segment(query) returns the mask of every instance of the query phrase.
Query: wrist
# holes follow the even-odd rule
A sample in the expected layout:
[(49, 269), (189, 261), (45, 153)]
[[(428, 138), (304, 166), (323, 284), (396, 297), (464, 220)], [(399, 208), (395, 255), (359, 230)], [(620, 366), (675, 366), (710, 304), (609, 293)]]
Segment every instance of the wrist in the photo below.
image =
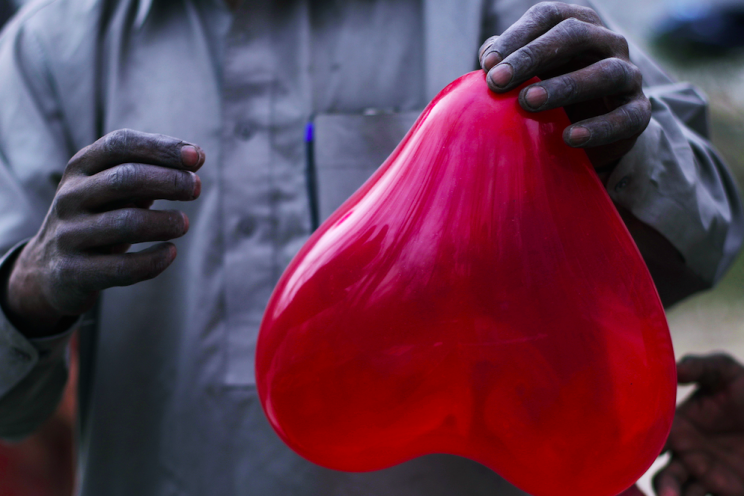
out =
[(20, 261), (27, 244), (10, 253), (0, 267), (0, 306), (11, 324), (27, 338), (38, 338), (50, 336), (61, 332), (73, 322), (75, 317), (68, 318), (49, 303), (36, 283), (35, 271), (27, 269)]

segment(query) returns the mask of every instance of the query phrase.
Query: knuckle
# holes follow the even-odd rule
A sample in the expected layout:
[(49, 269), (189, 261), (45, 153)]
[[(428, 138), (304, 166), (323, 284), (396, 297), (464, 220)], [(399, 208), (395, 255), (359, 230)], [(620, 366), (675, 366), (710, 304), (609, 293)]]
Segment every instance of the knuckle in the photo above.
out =
[(80, 234), (77, 229), (74, 228), (69, 225), (70, 224), (64, 223), (55, 228), (55, 236), (57, 245), (62, 248), (65, 248), (73, 246), (80, 240)]
[(585, 6), (575, 6), (577, 13), (581, 18), (581, 19), (596, 25), (602, 25), (601, 19), (595, 10), (589, 7)]
[(50, 211), (54, 217), (60, 218), (62, 219), (71, 216), (75, 210), (79, 201), (77, 192), (71, 187), (66, 184), (62, 184), (58, 190), (51, 204)]
[(614, 122), (608, 119), (602, 119), (596, 122), (595, 121), (593, 136), (596, 136), (596, 141), (602, 143), (607, 142), (608, 138), (612, 137), (615, 133), (616, 129)]
[(137, 188), (140, 178), (139, 169), (135, 164), (127, 163), (112, 168), (108, 174), (108, 187), (116, 192), (129, 191)]
[(642, 86), (642, 74), (639, 68), (635, 65), (629, 62), (623, 61), (627, 74), (627, 86), (632, 89), (640, 89)]
[(109, 154), (118, 155), (124, 154), (132, 145), (134, 138), (134, 131), (126, 128), (111, 132), (102, 138), (103, 142), (102, 143), (104, 151)]
[(606, 47), (606, 51), (614, 56), (627, 60), (629, 59), (629, 45), (627, 40), (623, 35), (601, 25), (598, 29), (598, 34), (602, 37), (603, 43)]
[(133, 209), (122, 209), (117, 211), (112, 217), (110, 221), (109, 228), (113, 231), (126, 235), (131, 235), (138, 227), (138, 217)]
[(558, 94), (566, 98), (572, 99), (578, 96), (580, 92), (580, 87), (577, 81), (571, 76), (568, 75), (561, 78), (557, 81), (559, 88)]
[(570, 17), (566, 19), (561, 21), (558, 25), (565, 29), (583, 29), (587, 24), (575, 17)]
[(624, 134), (628, 133), (635, 134), (639, 128), (643, 126), (643, 119), (640, 112), (638, 110), (636, 106), (627, 105), (620, 107), (622, 118), (621, 122), (617, 127), (626, 131)]
[(499, 36), (492, 36), (490, 37), (484, 41), (479, 50), (479, 57), (482, 58), (487, 49), (493, 45), (498, 37)]
[(78, 277), (80, 272), (75, 264), (69, 259), (65, 257), (60, 257), (55, 259), (49, 268), (49, 274), (50, 286), (54, 288), (62, 288), (67, 287)]
[(85, 163), (88, 158), (89, 154), (93, 151), (95, 147), (95, 143), (86, 146), (78, 151), (68, 162), (65, 169), (65, 174), (71, 173)]
[(652, 113), (652, 104), (645, 95), (641, 92), (641, 97), (639, 100), (641, 106), (640, 110), (643, 116), (644, 120), (644, 126), (648, 125), (651, 119)]
[(136, 280), (141, 281), (151, 279), (163, 272), (168, 266), (170, 262), (166, 256), (162, 253), (151, 253), (137, 264), (137, 269)]
[(627, 39), (622, 35), (614, 31), (608, 30), (611, 35), (613, 39), (613, 44), (616, 51), (626, 58), (629, 56), (629, 45)]
[(161, 134), (151, 135), (151, 142), (154, 149), (159, 150), (166, 150), (170, 153), (177, 149), (180, 153), (180, 146), (184, 142), (177, 140), (175, 140), (169, 136)]
[(121, 260), (114, 264), (112, 276), (115, 281), (118, 281), (118, 285), (125, 286), (132, 285), (143, 278), (138, 273), (139, 271), (137, 266), (132, 264), (130, 258), (122, 258)]
[(686, 354), (678, 361), (681, 363), (691, 363), (691, 362), (700, 360), (701, 356), (694, 354)]
[(536, 4), (527, 11), (540, 15), (552, 17), (552, 19), (556, 19), (562, 14), (562, 10), (568, 5), (564, 2), (548, 1), (541, 1)]
[(139, 255), (130, 256), (125, 254), (113, 266), (112, 276), (118, 286), (129, 286), (154, 277), (158, 274), (154, 272), (154, 265), (150, 257), (146, 257)]
[(194, 188), (192, 176), (189, 173), (180, 171), (172, 171), (172, 186), (175, 193), (180, 196), (192, 193)]
[(702, 476), (711, 470), (711, 461), (707, 455), (700, 451), (693, 451), (685, 455), (685, 461), (693, 473), (698, 476)]
[(515, 76), (512, 80), (517, 81), (517, 73), (531, 72), (537, 65), (539, 58), (539, 48), (532, 44), (523, 47), (513, 54), (512, 62), (512, 66), (515, 72)]
[(615, 82), (619, 87), (626, 88), (631, 87), (635, 76), (629, 64), (622, 60), (614, 57), (612, 58), (605, 59), (604, 64), (604, 70), (607, 78), (608, 78)]
[(651, 117), (650, 102), (643, 95), (643, 98), (636, 100), (636, 105), (632, 105), (629, 111), (633, 115), (635, 120), (634, 122), (639, 129), (640, 130), (645, 129), (649, 122)]
[(586, 42), (590, 37), (589, 28), (590, 30), (590, 25), (576, 18), (572, 17), (560, 22), (556, 27), (562, 38), (566, 38), (570, 43), (578, 44)]
[(615, 133), (622, 135), (622, 137), (629, 137), (637, 134), (643, 131), (646, 127), (650, 119), (650, 113), (645, 111), (645, 106), (638, 101), (634, 101), (619, 108), (619, 112), (620, 118), (615, 126)]
[(712, 355), (711, 356), (712, 362), (719, 367), (729, 367), (738, 363), (728, 354), (724, 353), (717, 353)]
[(170, 264), (170, 260), (166, 254), (167, 252), (163, 251), (152, 257), (150, 263), (150, 270), (153, 276), (153, 277), (159, 274), (165, 270)]
[(58, 195), (52, 201), (49, 211), (49, 216), (54, 218), (61, 219), (66, 218), (69, 213), (69, 205), (66, 200)]
[(566, 5), (565, 3), (544, 1), (537, 4), (530, 8), (527, 13), (534, 21), (538, 26), (545, 27), (554, 25), (560, 22), (564, 18), (563, 13), (563, 9), (565, 9)]

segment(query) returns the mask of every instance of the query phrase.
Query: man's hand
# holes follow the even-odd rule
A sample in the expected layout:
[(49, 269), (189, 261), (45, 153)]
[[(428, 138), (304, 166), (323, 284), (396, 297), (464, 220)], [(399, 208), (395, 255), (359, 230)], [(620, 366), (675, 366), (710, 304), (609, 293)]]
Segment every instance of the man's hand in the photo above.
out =
[(686, 356), (678, 365), (678, 379), (680, 384), (696, 383), (698, 387), (692, 396), (677, 408), (672, 429), (665, 448), (673, 455), (668, 465), (655, 476), (654, 483), (655, 491), (660, 496), (704, 496), (709, 493), (718, 496), (744, 496), (744, 367), (726, 355), (711, 355), (703, 357)]
[(623, 155), (627, 153), (648, 124), (651, 116), (651, 106), (641, 89), (642, 78), (639, 69), (629, 61), (628, 43), (622, 36), (605, 28), (594, 11), (586, 7), (555, 2), (543, 2), (533, 7), (501, 35), (490, 38), (480, 48), (480, 65), (488, 73), (487, 82), (494, 92), (506, 92), (536, 75), (543, 80), (522, 89), (519, 96), (520, 105), (527, 111), (536, 112), (561, 107), (565, 108), (573, 124), (564, 131), (564, 141), (572, 147), (585, 147), (595, 168), (606, 171), (611, 169)]
[(78, 315), (91, 308), (101, 290), (115, 286), (126, 286), (155, 277), (167, 268), (177, 256), (175, 246), (170, 243), (161, 243), (136, 253), (126, 253), (132, 243), (167, 241), (184, 235), (190, 226), (186, 215), (176, 210), (156, 211), (148, 209), (156, 199), (187, 201), (196, 199), (200, 195), (201, 183), (195, 172), (204, 162), (205, 156), (201, 148), (170, 137), (121, 129), (109, 134), (77, 153), (68, 163), (49, 211), (40, 229), (19, 254), (6, 281), (0, 278), (0, 284), (7, 284), (0, 294), (0, 302), (12, 322), (29, 337), (48, 335), (55, 332), (65, 317)]

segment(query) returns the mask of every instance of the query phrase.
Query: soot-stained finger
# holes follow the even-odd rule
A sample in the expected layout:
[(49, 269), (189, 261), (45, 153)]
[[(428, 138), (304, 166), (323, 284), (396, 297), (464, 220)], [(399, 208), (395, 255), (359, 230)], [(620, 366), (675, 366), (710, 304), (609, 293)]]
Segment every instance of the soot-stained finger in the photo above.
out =
[(627, 103), (608, 113), (594, 118), (584, 120), (570, 126), (564, 131), (564, 140), (570, 147), (594, 147), (608, 144), (625, 139), (630, 139), (639, 135), (646, 129), (651, 117), (651, 106), (649, 101), (641, 94), (631, 100)]
[(699, 448), (678, 453), (678, 457), (682, 460), (685, 466), (693, 478), (701, 479), (703, 477), (713, 468), (714, 461), (709, 453)]
[(541, 75), (563, 65), (578, 56), (588, 53), (601, 58), (618, 57), (626, 59), (628, 55), (627, 43), (623, 37), (601, 26), (583, 22), (573, 17), (562, 22), (543, 35), (526, 45), (518, 49), (489, 71), (487, 80), (492, 90), (499, 92), (508, 91), (532, 77)]
[(701, 451), (688, 452), (681, 455), (683, 462), (688, 469), (692, 477), (707, 488), (710, 493), (723, 496), (738, 496), (744, 494), (744, 485), (740, 479), (734, 474), (729, 466), (719, 458), (714, 456), (710, 453), (700, 450)]
[(683, 488), (682, 492), (682, 496), (705, 496), (708, 494), (708, 490), (706, 486), (697, 481), (691, 481), (686, 484)]
[(672, 496), (681, 496), (682, 488), (691, 476), (681, 461), (673, 458), (670, 463), (654, 476), (653, 481), (654, 490), (657, 495)]
[(601, 21), (598, 15), (592, 9), (581, 6), (556, 2), (543, 2), (532, 7), (516, 22), (486, 48), (480, 58), (483, 69), (488, 72), (494, 66), (519, 49), (541, 36), (566, 19), (573, 18), (591, 24), (601, 25)]
[(157, 276), (170, 266), (176, 256), (176, 247), (171, 243), (161, 243), (141, 251), (122, 254), (114, 254), (98, 255), (91, 258), (89, 263), (85, 266), (87, 291), (98, 291), (112, 287), (121, 286), (127, 286), (151, 279)]
[(616, 58), (608, 58), (574, 72), (551, 78), (529, 86), (521, 91), (519, 97), (520, 104), (525, 110), (536, 112), (561, 107), (591, 100), (605, 96), (623, 94), (641, 91), (642, 77), (637, 67), (626, 61)]
[(675, 415), (671, 430), (666, 442), (666, 448), (677, 454), (694, 452), (702, 448), (712, 446), (709, 437), (709, 433), (701, 429), (694, 420), (678, 409)]
[(731, 357), (725, 354), (714, 354), (706, 356), (701, 356), (689, 355), (682, 358), (677, 365), (678, 382), (682, 384), (698, 383), (701, 388), (715, 390), (725, 386), (737, 378), (744, 374), (744, 368), (740, 365)]
[(198, 198), (201, 191), (201, 180), (195, 173), (191, 172), (144, 164), (126, 163), (107, 169), (85, 179), (84, 183), (77, 185), (82, 208), (94, 209), (114, 203), (132, 199), (143, 200), (155, 200), (162, 199), (176, 201), (190, 201)]
[(150, 210), (134, 208), (125, 208), (82, 217), (79, 221), (70, 222), (58, 235), (65, 244), (73, 244), (79, 249), (83, 250), (125, 244), (133, 244), (145, 242), (168, 241), (185, 235), (189, 228), (188, 218), (182, 212), (175, 210)]
[(198, 146), (166, 135), (145, 133), (128, 129), (122, 129), (108, 134), (89, 146), (79, 151), (70, 161), (68, 165), (68, 172), (92, 175), (119, 164), (130, 163), (142, 163), (183, 170), (197, 171), (205, 161), (204, 151)]

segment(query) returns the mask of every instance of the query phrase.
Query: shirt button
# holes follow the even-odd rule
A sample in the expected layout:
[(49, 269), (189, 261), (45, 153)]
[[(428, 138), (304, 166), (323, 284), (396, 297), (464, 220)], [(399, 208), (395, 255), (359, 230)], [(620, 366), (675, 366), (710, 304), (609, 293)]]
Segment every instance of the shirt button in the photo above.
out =
[(238, 225), (238, 231), (243, 235), (247, 237), (251, 236), (254, 232), (256, 227), (256, 223), (254, 218), (250, 217), (245, 218), (241, 219)]
[(248, 141), (252, 137), (253, 133), (253, 127), (247, 123), (243, 122), (237, 124), (235, 128), (235, 135), (240, 139), (244, 141)]
[(630, 181), (630, 176), (626, 176), (619, 180), (616, 184), (614, 188), (615, 192), (619, 192), (626, 188), (628, 184)]

